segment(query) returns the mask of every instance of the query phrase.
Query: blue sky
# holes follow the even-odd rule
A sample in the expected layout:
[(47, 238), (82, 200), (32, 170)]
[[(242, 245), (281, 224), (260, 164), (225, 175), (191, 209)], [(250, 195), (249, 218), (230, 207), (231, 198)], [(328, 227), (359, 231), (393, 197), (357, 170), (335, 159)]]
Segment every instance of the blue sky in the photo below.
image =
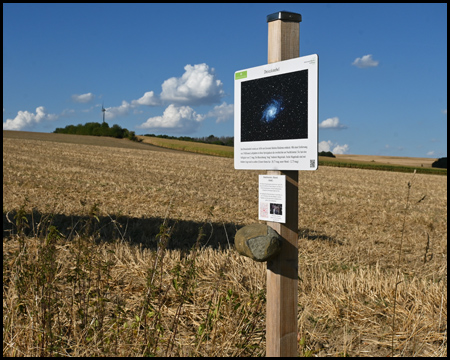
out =
[(265, 16), (278, 11), (296, 12), (302, 15), (300, 26), (300, 56), (319, 54), (319, 149), (335, 153), (439, 158), (447, 155), (447, 4), (265, 4), (3, 4), (3, 129), (44, 132), (52, 132), (58, 127), (102, 120), (101, 108), (104, 103), (107, 123), (116, 124), (140, 134), (165, 134), (179, 136), (233, 136), (234, 71), (267, 64), (268, 25)]

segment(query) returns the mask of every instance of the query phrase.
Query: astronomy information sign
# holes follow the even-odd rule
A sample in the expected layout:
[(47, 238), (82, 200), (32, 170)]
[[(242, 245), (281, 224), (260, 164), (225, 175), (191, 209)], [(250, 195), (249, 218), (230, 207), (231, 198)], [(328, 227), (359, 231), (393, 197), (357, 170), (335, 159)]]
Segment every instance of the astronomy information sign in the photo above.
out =
[(234, 163), (236, 169), (271, 170), (317, 170), (318, 156), (318, 55), (314, 54), (242, 70), (235, 73), (235, 96)]

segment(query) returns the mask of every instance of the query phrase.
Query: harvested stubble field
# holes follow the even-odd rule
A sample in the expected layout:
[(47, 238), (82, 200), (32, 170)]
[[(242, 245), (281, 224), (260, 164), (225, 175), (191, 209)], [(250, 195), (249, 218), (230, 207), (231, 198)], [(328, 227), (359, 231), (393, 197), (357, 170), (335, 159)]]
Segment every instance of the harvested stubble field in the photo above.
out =
[[(147, 144), (134, 144), (129, 148), (124, 140), (83, 137), (78, 144), (74, 136), (54, 138), (54, 134), (35, 136), (3, 131), (3, 356), (65, 356), (265, 356), (265, 295), (266, 265), (239, 256), (233, 248), (234, 233), (243, 226), (257, 221), (258, 175), (265, 172), (234, 170), (232, 159), (177, 152), (158, 151)], [(447, 177), (443, 176), (325, 167), (313, 172), (301, 172), (299, 178), (299, 247), (298, 351), (300, 356), (447, 356)]]

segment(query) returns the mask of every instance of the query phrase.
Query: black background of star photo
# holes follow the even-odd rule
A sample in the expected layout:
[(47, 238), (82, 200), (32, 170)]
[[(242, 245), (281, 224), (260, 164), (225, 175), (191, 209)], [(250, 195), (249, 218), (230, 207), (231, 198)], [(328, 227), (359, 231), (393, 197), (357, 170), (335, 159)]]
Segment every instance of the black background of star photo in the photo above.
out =
[[(294, 72), (241, 82), (241, 142), (296, 139), (304, 139), (308, 138), (308, 69)], [(280, 100), (282, 109), (272, 121), (266, 122), (263, 118), (263, 112), (273, 99)]]

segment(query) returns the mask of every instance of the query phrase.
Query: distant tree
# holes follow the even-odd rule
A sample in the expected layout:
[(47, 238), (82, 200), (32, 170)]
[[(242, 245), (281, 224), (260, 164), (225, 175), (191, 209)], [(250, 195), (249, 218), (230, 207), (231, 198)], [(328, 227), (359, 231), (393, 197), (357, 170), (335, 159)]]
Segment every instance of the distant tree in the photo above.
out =
[(123, 138), (124, 136), (124, 131), (119, 125), (115, 124), (115, 126), (114, 124), (110, 130), (110, 136), (112, 137), (119, 138)]
[(85, 128), (82, 124), (78, 124), (76, 127), (76, 134), (81, 135), (89, 135), (86, 132)]
[(442, 168), (447, 169), (447, 157), (442, 157), (444, 158), (439, 158), (439, 159), (432, 163), (432, 167), (437, 168)]
[(318, 155), (320, 156), (331, 157), (335, 158), (336, 157), (332, 152), (328, 151), (324, 152), (326, 151), (320, 151)]
[(226, 140), (225, 145), (228, 146), (234, 146), (234, 138), (232, 137), (230, 137)]

